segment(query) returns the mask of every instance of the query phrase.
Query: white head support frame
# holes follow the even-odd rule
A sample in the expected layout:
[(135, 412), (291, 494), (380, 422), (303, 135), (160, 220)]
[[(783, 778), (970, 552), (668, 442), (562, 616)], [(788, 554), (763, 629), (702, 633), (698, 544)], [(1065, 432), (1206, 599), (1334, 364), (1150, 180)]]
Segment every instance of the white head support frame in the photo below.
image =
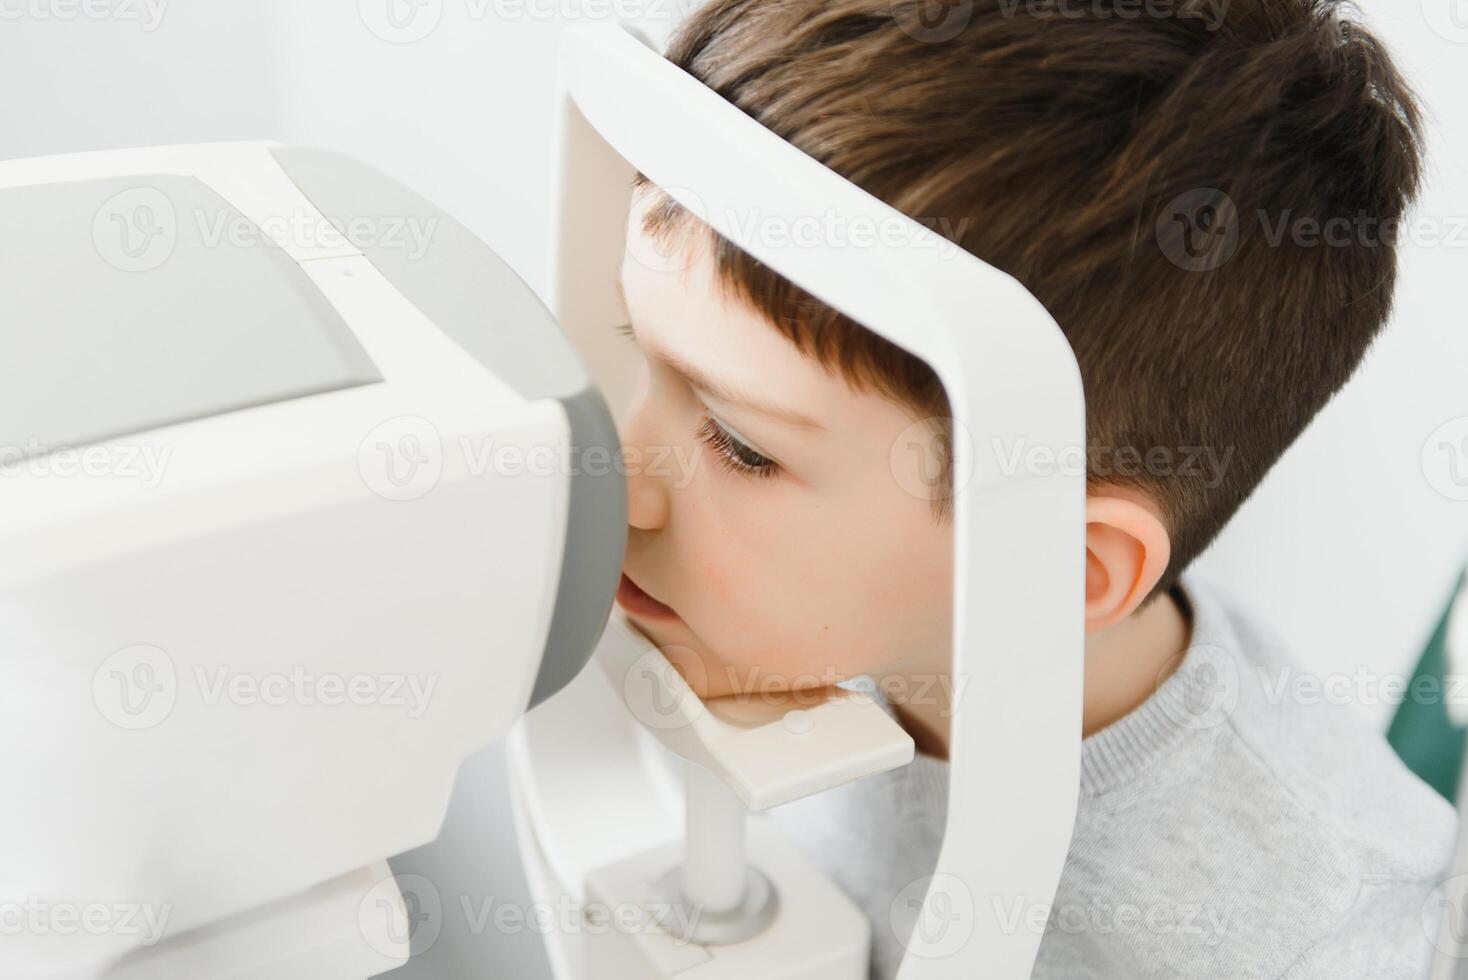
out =
[[(949, 923), (944, 950), (952, 946), (952, 928), (972, 930), (958, 952), (925, 959), (921, 929), (914, 934), (901, 974), (902, 980), (962, 976), (1028, 978), (1041, 935), (1024, 926), (1005, 928), (1005, 912), (1052, 902), (1071, 834), (1078, 792), (1083, 650), (1084, 418), (1082, 387), (1072, 350), (1044, 307), (1015, 280), (959, 248), (894, 247), (884, 235), (861, 247), (803, 243), (773, 235), (743, 241), (740, 217), (767, 216), (789, 223), (835, 214), (850, 227), (901, 228), (901, 241), (934, 243), (933, 233), (786, 142), (657, 53), (619, 24), (574, 27), (565, 39), (560, 87), (561, 169), (551, 301), (563, 327), (574, 340), (626, 321), (613, 285), (621, 255), (634, 167), (762, 262), (824, 302), (932, 365), (945, 387), (954, 417), (956, 491), (953, 676), (968, 681), (951, 719), (952, 784), (946, 836), (922, 914)], [(1017, 458), (1050, 459), (1050, 467), (1005, 465)]]

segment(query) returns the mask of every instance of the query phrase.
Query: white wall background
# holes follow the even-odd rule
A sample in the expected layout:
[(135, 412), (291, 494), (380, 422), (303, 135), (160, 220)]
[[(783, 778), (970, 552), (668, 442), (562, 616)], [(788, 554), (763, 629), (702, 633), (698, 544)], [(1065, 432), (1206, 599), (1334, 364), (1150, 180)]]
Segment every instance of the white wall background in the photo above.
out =
[(184, 1), (150, 9), (140, 0), (107, 0), (118, 8), (113, 17), (82, 16), (79, 3), (7, 0), (0, 6), (0, 83), (6, 95), (0, 114), (0, 154), (6, 158), (138, 145), (265, 137), (278, 127), (280, 99), (276, 96), (274, 31), (267, 4)]
[[(11, 157), (154, 143), (269, 137), (338, 148), (362, 157), (455, 212), (540, 290), (544, 287), (549, 243), (551, 102), (557, 34), (567, 22), (629, 11), (660, 35), (694, 0), (361, 0), (357, 2), (122, 0), (0, 0), (0, 90), (8, 94), (0, 121), (0, 156)], [(1468, 0), (1360, 0), (1366, 18), (1386, 39), (1429, 107), (1432, 174), (1404, 260), (1398, 315), (1361, 373), (1282, 463), (1201, 564), (1261, 606), (1317, 670), (1348, 672), (1364, 665), (1377, 674), (1409, 670), (1468, 546), (1468, 387), (1468, 327), (1463, 316), (1468, 257)], [(1384, 724), (1390, 709), (1364, 697), (1358, 706)], [(386, 17), (391, 5), (412, 15), (395, 27)]]

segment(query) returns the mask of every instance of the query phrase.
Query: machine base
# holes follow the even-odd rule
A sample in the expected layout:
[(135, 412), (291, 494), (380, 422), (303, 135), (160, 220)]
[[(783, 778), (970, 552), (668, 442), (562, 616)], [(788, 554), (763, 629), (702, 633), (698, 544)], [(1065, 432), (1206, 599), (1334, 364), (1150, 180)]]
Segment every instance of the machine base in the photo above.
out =
[(749, 824), (750, 862), (772, 882), (780, 911), (760, 934), (741, 942), (724, 945), (700, 945), (679, 939), (689, 925), (668, 918), (684, 914), (667, 903), (657, 882), (682, 860), (681, 844), (675, 843), (628, 858), (593, 872), (587, 882), (587, 904), (598, 916), (595, 926), (586, 926), (584, 963), (595, 963), (597, 980), (743, 980), (755, 976), (772, 980), (865, 980), (869, 970), (869, 923), (852, 902), (809, 864), (775, 827), (757, 818)]
[(129, 953), (100, 980), (200, 980), (228, 974), (229, 980), (365, 980), (403, 965), (408, 960), (410, 924), (403, 901), (386, 861), (379, 861), (293, 897), (166, 940), (153, 947)]

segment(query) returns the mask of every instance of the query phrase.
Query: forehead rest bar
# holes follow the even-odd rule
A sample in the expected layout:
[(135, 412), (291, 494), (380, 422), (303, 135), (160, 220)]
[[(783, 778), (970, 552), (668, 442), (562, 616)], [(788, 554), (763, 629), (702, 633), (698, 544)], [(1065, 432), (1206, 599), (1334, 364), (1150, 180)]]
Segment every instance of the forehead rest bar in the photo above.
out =
[[(946, 389), (955, 422), (953, 682), (956, 696), (950, 742), (951, 784), (945, 838), (934, 876), (909, 890), (924, 901), (900, 974), (902, 980), (972, 976), (1020, 980), (1030, 974), (1041, 934), (1005, 922), (1018, 902), (1026, 909), (1052, 902), (1070, 839), (1078, 792), (1083, 638), (1084, 466), (1084, 406), (1079, 373), (1070, 345), (1042, 305), (1014, 279), (957, 247), (943, 247), (929, 229), (874, 197), (765, 128), (616, 23), (576, 25), (565, 33), (558, 85), (560, 180), (551, 299), (568, 330), (581, 320), (613, 323), (622, 313), (596, 288), (616, 268), (627, 201), (604, 199), (621, 190), (634, 166), (723, 235), (817, 298), (932, 365)], [(880, 229), (860, 245), (782, 235), (746, 235), (741, 229), (832, 218), (847, 226)], [(1052, 465), (1015, 466), (1015, 459), (1063, 461)], [(588, 259), (606, 263), (607, 276), (589, 271)], [(608, 250), (592, 257), (587, 242)]]

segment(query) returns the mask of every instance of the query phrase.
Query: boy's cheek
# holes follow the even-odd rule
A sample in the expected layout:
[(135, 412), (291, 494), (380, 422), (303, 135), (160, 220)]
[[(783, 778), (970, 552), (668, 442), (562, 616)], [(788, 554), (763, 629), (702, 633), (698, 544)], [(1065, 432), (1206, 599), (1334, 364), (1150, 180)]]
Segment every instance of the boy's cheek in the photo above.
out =
[[(708, 522), (684, 540), (697, 543), (678, 564), (693, 573), (682, 612), (692, 632), (680, 672), (700, 697), (767, 694), (820, 688), (887, 667), (909, 654), (914, 643), (921, 643), (934, 621), (944, 622), (946, 605), (925, 580), (936, 576), (916, 573), (912, 553), (872, 553), (869, 543), (861, 556), (852, 555), (851, 538), (822, 540), (822, 522), (809, 522), (795, 547), (767, 545), (758, 529), (736, 533)], [(889, 570), (897, 566), (908, 570), (895, 578)], [(677, 660), (671, 649), (663, 650), (670, 660)], [(905, 649), (888, 649), (899, 642)]]

